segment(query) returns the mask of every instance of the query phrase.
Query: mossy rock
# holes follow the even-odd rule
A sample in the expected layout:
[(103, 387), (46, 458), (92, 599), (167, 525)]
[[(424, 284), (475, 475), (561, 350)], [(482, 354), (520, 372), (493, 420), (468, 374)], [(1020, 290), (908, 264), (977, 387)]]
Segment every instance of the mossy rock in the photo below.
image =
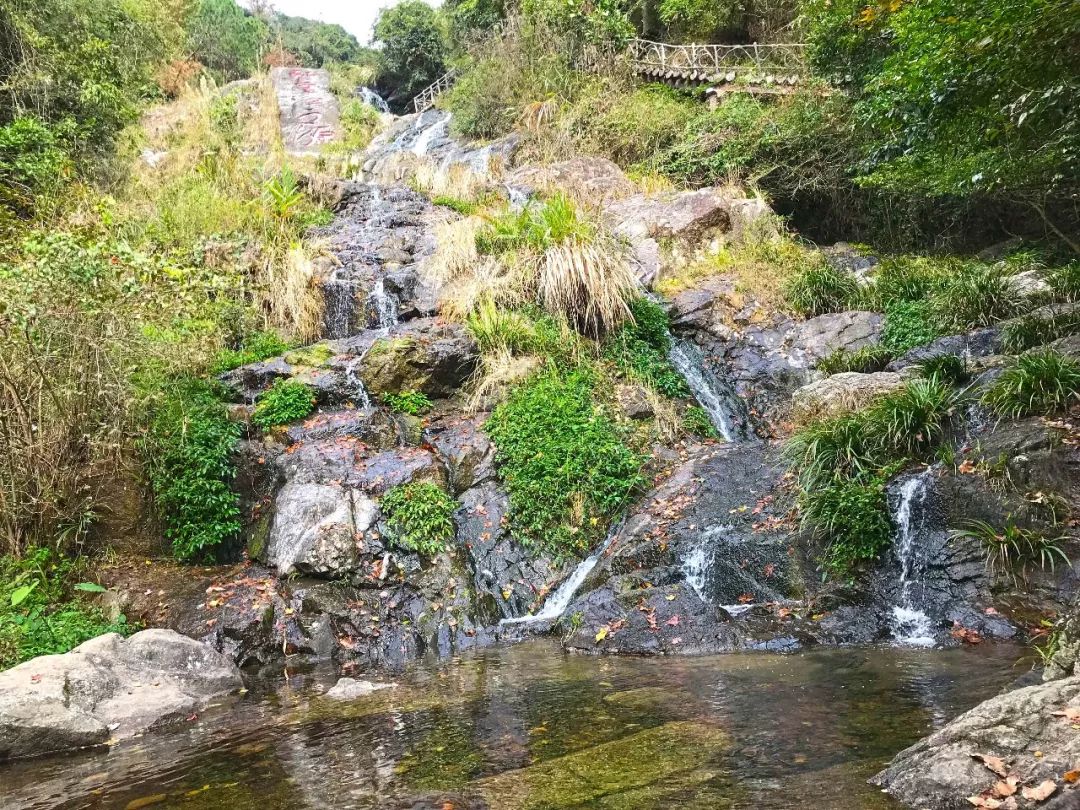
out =
[(317, 343), (309, 346), (287, 352), (284, 356), (284, 361), (293, 366), (310, 367), (324, 367), (335, 354), (327, 343)]
[(360, 375), (369, 393), (374, 395), (398, 392), (408, 390), (423, 391), (431, 375), (423, 366), (424, 352), (421, 343), (412, 337), (397, 337), (376, 340), (365, 355)]
[(266, 547), (272, 523), (272, 511), (266, 510), (251, 527), (247, 547), (249, 557), (253, 559), (261, 559)]

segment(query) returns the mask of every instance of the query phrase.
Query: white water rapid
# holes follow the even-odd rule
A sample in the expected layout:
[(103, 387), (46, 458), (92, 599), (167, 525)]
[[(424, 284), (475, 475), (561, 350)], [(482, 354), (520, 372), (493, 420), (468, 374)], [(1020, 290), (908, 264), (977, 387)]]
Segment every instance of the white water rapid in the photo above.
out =
[(901, 588), (899, 604), (893, 606), (891, 623), (894, 640), (898, 643), (907, 646), (930, 647), (935, 645), (932, 619), (918, 607), (913, 597), (912, 586), (921, 569), (917, 540), (926, 528), (929, 482), (934, 472), (932, 467), (919, 474), (911, 476), (901, 484), (895, 516), (896, 530), (894, 549), (901, 566), (900, 581)]
[(669, 354), (670, 361), (683, 378), (699, 403), (708, 415), (712, 424), (724, 439), (729, 442), (734, 441), (736, 436), (736, 420), (731, 396), (719, 390), (712, 377), (704, 368), (696, 350), (685, 342), (673, 340)]

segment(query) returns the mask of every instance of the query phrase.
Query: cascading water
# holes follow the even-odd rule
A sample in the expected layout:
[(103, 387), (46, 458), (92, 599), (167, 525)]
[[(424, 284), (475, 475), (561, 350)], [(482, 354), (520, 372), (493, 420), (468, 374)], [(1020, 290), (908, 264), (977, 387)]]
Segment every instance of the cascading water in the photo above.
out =
[(545, 601), (540, 611), (536, 614), (502, 620), (500, 624), (513, 624), (552, 621), (559, 619), (570, 605), (578, 590), (609, 547), (621, 528), (621, 523), (612, 528), (599, 548), (580, 563), (571, 574)]
[(388, 329), (398, 324), (399, 320), (398, 314), (399, 304), (398, 298), (386, 290), (384, 279), (379, 277), (368, 296), (368, 306), (369, 318), (374, 321), (374, 327), (381, 329)]
[(934, 469), (932, 467), (905, 480), (899, 488), (895, 513), (896, 535), (894, 543), (894, 550), (900, 564), (900, 588), (899, 603), (893, 606), (891, 625), (894, 639), (902, 645), (930, 647), (935, 645), (932, 620), (918, 605), (915, 592), (916, 580), (925, 568), (924, 561), (919, 553), (919, 538), (928, 530), (929, 516), (928, 503), (930, 484)]
[(352, 388), (356, 405), (363, 409), (367, 409), (372, 407), (371, 399), (362, 380), (359, 377), (356, 372), (357, 367), (363, 360), (363, 355), (352, 358), (345, 368), (345, 377), (347, 382)]
[(390, 109), (387, 103), (377, 92), (370, 88), (365, 86), (361, 86), (356, 91), (357, 96), (366, 104), (385, 114), (390, 113)]
[(746, 405), (726, 381), (722, 381), (706, 369), (700, 353), (692, 344), (684, 341), (673, 340), (669, 354), (670, 361), (683, 378), (700, 405), (707, 413), (712, 424), (725, 440), (731, 442), (745, 437), (745, 427), (748, 422)]
[(440, 117), (420, 131), (413, 144), (411, 151), (417, 156), (422, 157), (428, 154), (432, 144), (439, 138), (447, 136), (449, 129), (449, 116), (445, 115)]
[(346, 338), (352, 334), (355, 317), (357, 284), (352, 280), (338, 277), (336, 274), (322, 283), (322, 288), (324, 303), (324, 314), (323, 319), (326, 336), (332, 339)]

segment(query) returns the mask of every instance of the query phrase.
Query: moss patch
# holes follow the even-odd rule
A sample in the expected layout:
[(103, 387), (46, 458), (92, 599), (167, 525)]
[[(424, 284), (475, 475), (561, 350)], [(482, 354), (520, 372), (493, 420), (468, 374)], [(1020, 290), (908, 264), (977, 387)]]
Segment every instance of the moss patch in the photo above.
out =
[(287, 352), (284, 356), (284, 360), (291, 365), (307, 367), (323, 367), (335, 354), (327, 343), (316, 343), (316, 344)]

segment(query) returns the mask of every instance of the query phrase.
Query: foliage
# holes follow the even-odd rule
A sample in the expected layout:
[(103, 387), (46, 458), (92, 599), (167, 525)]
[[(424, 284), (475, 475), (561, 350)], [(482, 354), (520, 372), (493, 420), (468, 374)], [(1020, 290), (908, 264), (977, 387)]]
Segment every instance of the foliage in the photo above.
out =
[(1032, 414), (1048, 414), (1062, 410), (1080, 399), (1080, 362), (1050, 349), (1032, 351), (1018, 357), (1012, 365), (1004, 370), (984, 396), (984, 402), (1001, 416), (1015, 418)]
[(954, 354), (942, 354), (924, 361), (919, 366), (920, 374), (925, 378), (949, 385), (962, 385), (970, 378), (964, 358)]
[(505, 0), (446, 0), (444, 7), (449, 20), (451, 39), (456, 44), (466, 44), (484, 32), (491, 30), (503, 20), (506, 12)]
[(346, 152), (358, 152), (366, 148), (378, 131), (380, 124), (380, 115), (377, 110), (359, 99), (351, 98), (342, 105), (340, 119), (344, 133), (341, 143), (334, 147)]
[(647, 298), (638, 298), (630, 304), (631, 317), (611, 335), (605, 346), (605, 354), (625, 374), (650, 385), (666, 396), (675, 398), (689, 396), (689, 391), (685, 382), (669, 361), (668, 356), (671, 346), (671, 339), (667, 314), (660, 305)]
[(819, 488), (803, 491), (800, 496), (799, 505), (804, 522), (828, 538), (828, 544), (821, 564), (833, 574), (844, 575), (859, 563), (876, 559), (889, 544), (892, 532), (885, 491), (887, 477), (879, 474), (865, 474), (850, 478), (838, 476)]
[(922, 457), (944, 438), (957, 401), (956, 395), (947, 384), (933, 378), (912, 380), (901, 389), (882, 398), (866, 412), (867, 428), (880, 444), (880, 448), (889, 458)]
[(804, 316), (813, 316), (846, 310), (858, 292), (858, 285), (853, 276), (843, 271), (835, 269), (823, 262), (817, 262), (807, 267), (795, 277), (790, 280), (785, 289), (785, 297), (789, 306), (797, 313)]
[(1053, 571), (1057, 563), (1072, 565), (1061, 544), (1070, 538), (1064, 536), (1050, 537), (1032, 530), (1017, 526), (1010, 518), (1000, 532), (987, 522), (980, 520), (970, 520), (951, 532), (952, 536), (963, 538), (972, 537), (982, 542), (986, 552), (986, 566), (994, 576), (1006, 574), (1011, 576), (1015, 586), (1025, 580), (1031, 568)]
[(454, 536), (453, 515), (457, 507), (456, 503), (439, 485), (429, 482), (412, 482), (391, 488), (382, 497), (380, 505), (386, 518), (392, 541), (399, 547), (431, 556), (441, 551)]
[(252, 423), (261, 428), (266, 429), (296, 421), (309, 415), (315, 407), (316, 399), (311, 387), (293, 380), (279, 379), (259, 397), (251, 419)]
[(841, 348), (818, 361), (817, 369), (829, 375), (846, 372), (869, 373), (883, 371), (888, 364), (893, 358), (893, 352), (884, 346), (874, 344), (852, 352)]
[(257, 331), (243, 338), (238, 348), (228, 348), (220, 350), (214, 359), (210, 370), (212, 374), (219, 374), (246, 365), (262, 361), (285, 353), (290, 348), (290, 344), (283, 340), (275, 331)]
[(884, 310), (897, 302), (921, 302), (940, 291), (944, 285), (950, 270), (950, 265), (940, 260), (919, 256), (892, 256), (882, 260), (874, 272), (872, 285), (861, 293), (861, 304), (869, 308)]
[(390, 392), (383, 394), (383, 401), (392, 411), (417, 416), (428, 411), (432, 408), (432, 402), (423, 392), (412, 390), (407, 390), (396, 393)]
[(707, 411), (698, 405), (691, 405), (686, 408), (683, 419), (683, 426), (687, 432), (705, 439), (719, 439), (720, 435), (713, 424)]
[(929, 343), (941, 335), (940, 327), (934, 317), (930, 301), (918, 300), (916, 301), (900, 301), (886, 306), (881, 343), (899, 356), (911, 349)]
[(225, 81), (246, 78), (257, 68), (259, 51), (267, 36), (266, 26), (261, 20), (243, 9), (232, 0), (197, 0), (185, 22), (186, 48), (191, 55)]
[(230, 420), (226, 409), (213, 386), (205, 382), (189, 378), (176, 380), (169, 384), (163, 397), (151, 407), (146, 433), (139, 443), (155, 503), (174, 554), (180, 560), (193, 561), (212, 557), (235, 539), (241, 528), (238, 496), (230, 488), (236, 472), (232, 456), (241, 431), (240, 425)]
[(380, 12), (374, 27), (374, 39), (382, 44), (379, 77), (380, 87), (393, 89), (387, 97), (390, 103), (403, 106), (422, 90), (442, 75), (446, 69), (446, 48), (442, 23), (436, 11), (422, 0), (405, 0)]
[(64, 653), (93, 637), (111, 632), (126, 634), (134, 630), (122, 615), (114, 622), (108, 622), (99, 609), (92, 607), (79, 598), (79, 592), (104, 590), (93, 583), (75, 583), (80, 571), (76, 564), (45, 548), (33, 548), (22, 558), (0, 557), (0, 670), (40, 655)]
[(2, 228), (5, 208), (8, 216), (24, 218), (34, 214), (41, 198), (46, 198), (57, 192), (64, 178), (70, 171), (70, 159), (57, 128), (51, 128), (34, 118), (22, 117), (0, 127), (0, 228)]
[(1048, 311), (1038, 311), (1006, 322), (1001, 328), (1001, 341), (1003, 350), (1009, 353), (1018, 353), (1028, 349), (1048, 344), (1059, 338), (1080, 331), (1080, 312), (1057, 311), (1052, 309)]
[(530, 547), (560, 556), (582, 552), (603, 535), (610, 520), (622, 509), (630, 495), (643, 481), (639, 472), (642, 462), (622, 441), (614, 422), (594, 400), (595, 372), (584, 366), (567, 371), (550, 365), (514, 391), (508, 400), (495, 409), (485, 428), (496, 445), (500, 476), (511, 498), (513, 535)]
[(1050, 285), (1054, 295), (1057, 299), (1070, 302), (1080, 302), (1080, 261), (1074, 261), (1053, 269), (1049, 272), (1047, 281)]
[(999, 268), (968, 263), (963, 265), (949, 277), (947, 284), (933, 300), (934, 317), (947, 329), (957, 332), (990, 325), (996, 321), (1015, 314), (1019, 308), (1018, 297), (1009, 280)]
[(296, 56), (301, 64), (308, 67), (325, 67), (331, 63), (356, 61), (363, 55), (364, 50), (355, 37), (339, 25), (305, 18), (276, 14), (271, 22), (272, 35), (276, 35), (284, 50)]

